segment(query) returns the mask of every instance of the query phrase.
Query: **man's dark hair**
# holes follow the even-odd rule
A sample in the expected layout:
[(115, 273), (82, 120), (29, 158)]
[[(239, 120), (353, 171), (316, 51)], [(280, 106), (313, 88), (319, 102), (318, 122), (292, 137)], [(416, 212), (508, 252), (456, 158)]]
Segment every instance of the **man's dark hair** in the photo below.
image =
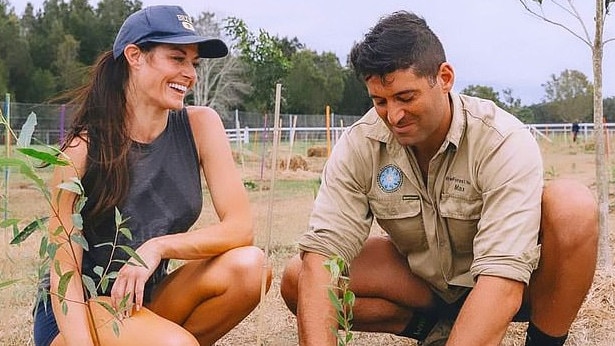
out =
[(360, 79), (365, 80), (373, 76), (378, 76), (384, 80), (385, 75), (400, 69), (412, 68), (417, 76), (431, 79), (436, 77), (441, 64), (446, 61), (445, 52), (439, 39), (428, 26), (423, 18), (406, 11), (398, 11), (380, 19), (378, 23), (366, 34), (363, 41), (355, 44), (350, 53), (350, 63), (356, 74)]

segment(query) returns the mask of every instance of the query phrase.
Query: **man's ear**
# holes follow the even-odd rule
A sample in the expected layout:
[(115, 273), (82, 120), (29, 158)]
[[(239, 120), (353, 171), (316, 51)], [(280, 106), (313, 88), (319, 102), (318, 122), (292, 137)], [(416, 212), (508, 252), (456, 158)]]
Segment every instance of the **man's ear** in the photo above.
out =
[(438, 74), (438, 78), (442, 88), (444, 92), (450, 92), (453, 88), (455, 76), (454, 70), (451, 64), (447, 62), (443, 62), (440, 66)]
[(138, 66), (140, 65), (142, 60), (141, 60), (143, 53), (139, 47), (133, 44), (128, 44), (124, 49), (123, 53), (125, 56), (129, 66)]

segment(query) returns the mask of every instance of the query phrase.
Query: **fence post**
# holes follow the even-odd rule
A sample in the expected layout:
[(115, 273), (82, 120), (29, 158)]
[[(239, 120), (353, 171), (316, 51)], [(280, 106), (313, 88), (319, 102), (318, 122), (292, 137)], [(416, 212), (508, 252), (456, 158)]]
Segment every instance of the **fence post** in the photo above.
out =
[[(6, 158), (10, 157), (10, 153), (11, 149), (10, 146), (11, 142), (10, 129), (10, 121), (11, 117), (10, 112), (10, 94), (6, 92), (5, 99), (5, 116), (7, 124), (5, 126), (5, 142)], [(5, 168), (5, 180), (4, 212), (4, 220), (8, 219), (9, 189), (10, 169), (7, 165)], [(6, 237), (6, 231), (5, 234)]]
[[(66, 105), (62, 103), (60, 110), (60, 121), (59, 125), (60, 135), (59, 142), (61, 146), (64, 144), (64, 135), (65, 119)], [(51, 143), (47, 142), (48, 146)]]

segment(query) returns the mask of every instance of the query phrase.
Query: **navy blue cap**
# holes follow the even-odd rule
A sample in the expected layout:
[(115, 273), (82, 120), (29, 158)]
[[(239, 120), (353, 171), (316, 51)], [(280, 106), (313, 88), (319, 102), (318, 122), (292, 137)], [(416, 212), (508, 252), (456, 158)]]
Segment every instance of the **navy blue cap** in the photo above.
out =
[(217, 38), (209, 38), (197, 34), (192, 23), (191, 17), (187, 15), (180, 6), (157, 5), (144, 8), (130, 15), (123, 23), (116, 37), (113, 47), (113, 55), (115, 59), (122, 55), (125, 47), (129, 44), (139, 44), (147, 42), (174, 44), (198, 44), (199, 57), (206, 58), (217, 58), (226, 56), (228, 53), (228, 48), (224, 42)]

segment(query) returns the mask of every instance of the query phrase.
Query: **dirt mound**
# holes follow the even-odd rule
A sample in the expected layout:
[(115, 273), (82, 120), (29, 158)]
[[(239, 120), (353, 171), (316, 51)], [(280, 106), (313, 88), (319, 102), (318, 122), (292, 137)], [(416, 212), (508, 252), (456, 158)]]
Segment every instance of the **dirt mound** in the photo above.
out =
[(317, 147), (311, 147), (307, 149), (307, 156), (310, 157), (327, 157), (327, 149), (328, 148), (319, 146)]
[(302, 156), (298, 155), (294, 155), (287, 161), (286, 159), (278, 160), (278, 167), (281, 169), (287, 169), (287, 163), (288, 165), (288, 169), (295, 171), (300, 170), (308, 171), (308, 162)]

